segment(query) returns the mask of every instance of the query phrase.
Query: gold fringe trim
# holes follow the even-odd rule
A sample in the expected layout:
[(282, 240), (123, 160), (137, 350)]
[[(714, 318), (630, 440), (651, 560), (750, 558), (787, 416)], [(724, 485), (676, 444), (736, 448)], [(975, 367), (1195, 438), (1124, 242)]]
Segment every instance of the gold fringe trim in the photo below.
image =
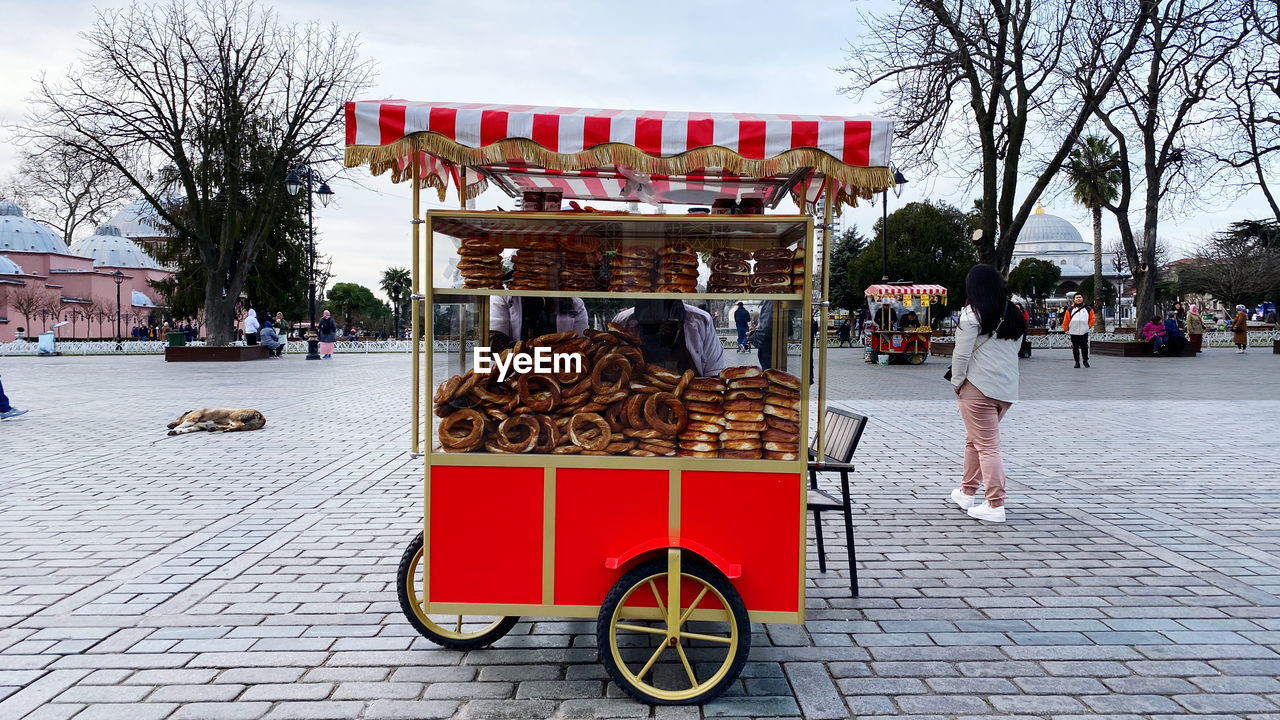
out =
[[(409, 179), (408, 167), (400, 169), (398, 161), (421, 151), (464, 167), (503, 163), (515, 158), (546, 169), (574, 171), (608, 166), (628, 166), (642, 173), (681, 175), (700, 168), (718, 167), (735, 174), (750, 177), (766, 177), (790, 173), (802, 168), (810, 168), (845, 185), (835, 199), (837, 205), (847, 204), (856, 207), (858, 198), (867, 199), (893, 185), (892, 175), (888, 167), (856, 167), (845, 164), (823, 151), (812, 148), (796, 148), (763, 160), (748, 159), (727, 148), (716, 146), (701, 147), (667, 158), (653, 156), (632, 145), (613, 143), (599, 145), (578, 153), (564, 154), (551, 151), (526, 138), (508, 138), (481, 148), (466, 147), (437, 133), (420, 132), (382, 146), (347, 146), (344, 155), (345, 166), (352, 167), (367, 164), (375, 176), (391, 170), (393, 183)], [(425, 185), (437, 187), (442, 199), (445, 191), (438, 177), (423, 178)], [(476, 194), (484, 188), (477, 183)], [(475, 197), (468, 187), (468, 197)]]

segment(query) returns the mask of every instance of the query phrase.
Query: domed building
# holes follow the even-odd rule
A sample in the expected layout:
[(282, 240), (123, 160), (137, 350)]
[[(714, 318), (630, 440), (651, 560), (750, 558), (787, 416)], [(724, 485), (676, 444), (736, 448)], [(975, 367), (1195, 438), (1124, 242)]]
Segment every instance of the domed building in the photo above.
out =
[(167, 243), (169, 238), (161, 229), (163, 225), (158, 215), (149, 202), (144, 199), (138, 199), (123, 208), (114, 215), (108, 224), (117, 229), (121, 235), (133, 241), (152, 255), (159, 255), (158, 247)]
[(119, 313), (131, 323), (145, 323), (153, 311), (160, 307), (160, 296), (150, 283), (164, 279), (171, 275), (138, 245), (112, 226), (100, 226), (93, 235), (77, 242), (69, 248), (52, 228), (26, 216), (14, 202), (2, 202), (0, 209), (0, 342), (13, 341), (20, 326), (27, 337), (32, 337), (57, 322), (65, 320), (71, 324), (57, 331), (62, 338), (114, 335), (114, 329), (103, 327), (116, 314), (117, 291), (121, 299)]
[[(1054, 288), (1045, 303), (1050, 306), (1061, 306), (1066, 303), (1068, 296), (1075, 293), (1081, 281), (1093, 275), (1093, 245), (1091, 240), (1086, 240), (1078, 230), (1066, 219), (1048, 213), (1038, 204), (1036, 210), (1026, 220), (1016, 242), (1010, 266), (1015, 267), (1024, 259), (1031, 258), (1051, 262), (1059, 267), (1061, 276), (1058, 286)], [(1129, 276), (1114, 271), (1104, 255), (1103, 276), (1119, 286), (1119, 281)]]

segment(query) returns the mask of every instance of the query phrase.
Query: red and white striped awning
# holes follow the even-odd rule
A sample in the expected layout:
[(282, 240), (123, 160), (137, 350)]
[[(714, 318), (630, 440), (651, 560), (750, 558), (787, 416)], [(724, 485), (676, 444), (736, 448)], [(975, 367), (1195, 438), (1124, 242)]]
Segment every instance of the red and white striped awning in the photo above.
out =
[(876, 284), (869, 286), (863, 294), (868, 297), (873, 297), (911, 295), (947, 295), (947, 289), (943, 286), (935, 284)]
[(346, 103), (346, 162), (349, 167), (367, 163), (375, 175), (390, 170), (396, 182), (410, 177), (410, 158), (418, 157), (420, 181), (441, 191), (460, 180), (459, 167), (468, 168), (466, 183), (472, 197), (491, 179), (511, 193), (538, 187), (561, 189), (567, 197), (583, 199), (651, 199), (657, 202), (700, 204), (719, 197), (775, 197), (786, 190), (806, 198), (823, 178), (833, 180), (839, 201), (851, 204), (893, 184), (888, 161), (894, 123), (883, 119), (769, 114), (667, 112), (384, 100)]

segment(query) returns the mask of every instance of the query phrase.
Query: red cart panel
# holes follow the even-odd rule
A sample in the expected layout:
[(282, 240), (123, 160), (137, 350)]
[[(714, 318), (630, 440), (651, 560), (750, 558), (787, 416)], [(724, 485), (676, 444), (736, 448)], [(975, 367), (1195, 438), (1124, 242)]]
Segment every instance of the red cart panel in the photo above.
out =
[(599, 605), (619, 576), (620, 570), (606, 568), (605, 559), (620, 557), (639, 544), (668, 535), (669, 475), (668, 470), (637, 470), (561, 468), (556, 473), (555, 604), (572, 605)]
[(542, 602), (543, 468), (435, 466), (431, 468), (430, 485), (429, 601), (433, 603), (452, 602), (472, 602), (530, 604)]
[(740, 565), (742, 575), (732, 580), (747, 608), (754, 611), (797, 612), (800, 608), (801, 528), (804, 478), (801, 474), (743, 472), (685, 471), (681, 475), (681, 536), (686, 542), (700, 544), (722, 554), (729, 565)]

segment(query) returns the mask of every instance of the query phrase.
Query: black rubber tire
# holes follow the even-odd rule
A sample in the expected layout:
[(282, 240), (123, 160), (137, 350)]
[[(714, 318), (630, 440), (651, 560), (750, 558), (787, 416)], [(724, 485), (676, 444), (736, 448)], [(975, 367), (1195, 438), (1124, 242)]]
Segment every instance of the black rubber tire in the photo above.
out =
[(699, 705), (710, 701), (722, 694), (737, 680), (748, 658), (751, 639), (751, 625), (745, 605), (730, 581), (716, 568), (697, 556), (684, 552), (681, 559), (681, 573), (698, 577), (714, 587), (725, 599), (737, 629), (739, 640), (736, 653), (726, 674), (715, 684), (695, 697), (679, 700), (671, 700), (652, 696), (631, 684), (619, 670), (612, 653), (611, 620), (617, 606), (632, 587), (652, 576), (667, 571), (668, 563), (665, 554), (643, 562), (626, 573), (611, 589), (604, 600), (597, 622), (597, 639), (599, 659), (616, 685), (636, 700), (651, 705)]
[(518, 622), (520, 618), (516, 616), (505, 617), (491, 629), (481, 635), (474, 637), (459, 638), (433, 629), (420, 618), (409, 595), (408, 587), (409, 575), (413, 570), (416, 558), (422, 552), (424, 542), (423, 533), (419, 532), (408, 545), (399, 563), (396, 580), (397, 594), (402, 611), (412, 626), (427, 639), (443, 647), (459, 650), (470, 650), (486, 647), (507, 634)]

